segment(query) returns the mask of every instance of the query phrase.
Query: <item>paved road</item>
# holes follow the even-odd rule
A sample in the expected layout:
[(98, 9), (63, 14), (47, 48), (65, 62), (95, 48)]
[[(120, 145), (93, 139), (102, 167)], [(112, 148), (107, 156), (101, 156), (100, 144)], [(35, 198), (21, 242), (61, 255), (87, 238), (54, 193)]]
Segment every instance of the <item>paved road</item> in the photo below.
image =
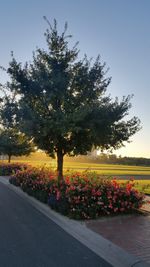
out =
[(111, 265), (106, 262), (80, 243), (80, 242), (75, 239), (46, 217), (28, 203), (5, 185), (0, 183), (0, 266), (5, 267), (111, 267)]

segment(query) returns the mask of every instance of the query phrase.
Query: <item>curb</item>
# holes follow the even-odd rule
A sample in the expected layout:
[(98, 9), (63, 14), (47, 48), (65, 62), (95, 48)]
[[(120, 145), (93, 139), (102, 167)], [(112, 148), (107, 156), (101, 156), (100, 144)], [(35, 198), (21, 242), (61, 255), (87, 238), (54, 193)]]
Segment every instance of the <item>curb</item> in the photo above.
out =
[(42, 203), (36, 199), (30, 196), (23, 192), (20, 188), (16, 187), (9, 183), (8, 179), (4, 177), (0, 177), (0, 182), (1, 182), (12, 190), (18, 195), (25, 200), (26, 200), (35, 208), (51, 220), (58, 225), (64, 230), (83, 244), (95, 253), (113, 266), (116, 267), (150, 267), (150, 264), (149, 264), (130, 254), (110, 241), (104, 238), (98, 234), (87, 228), (84, 222), (79, 222), (68, 218), (50, 209), (48, 205)]

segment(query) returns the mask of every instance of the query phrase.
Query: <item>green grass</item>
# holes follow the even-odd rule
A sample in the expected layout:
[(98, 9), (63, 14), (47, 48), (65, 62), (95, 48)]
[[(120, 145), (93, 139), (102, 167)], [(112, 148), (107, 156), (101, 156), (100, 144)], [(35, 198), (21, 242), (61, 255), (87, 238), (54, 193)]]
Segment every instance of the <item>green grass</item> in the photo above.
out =
[[(95, 172), (100, 175), (103, 176), (103, 175), (107, 177), (112, 176), (119, 176), (123, 175), (127, 177), (128, 178), (136, 176), (136, 175), (141, 176), (141, 180), (136, 180), (135, 183), (135, 188), (139, 190), (141, 192), (148, 194), (150, 194), (150, 180), (146, 180), (144, 179), (145, 175), (149, 176), (150, 178), (150, 167), (134, 166), (119, 165), (105, 164), (101, 164), (77, 162), (70, 162), (66, 160), (64, 163), (64, 172), (68, 171), (70, 172), (74, 171), (81, 172), (86, 170), (89, 171)], [(40, 167), (44, 165), (49, 168), (56, 169), (56, 161), (48, 158), (48, 159), (35, 160), (28, 158), (26, 158), (22, 160), (14, 160), (11, 162), (22, 162), (30, 164), (37, 167), (40, 166)], [(123, 182), (123, 180), (119, 180), (119, 182)]]
[(140, 181), (136, 181), (135, 184), (135, 188), (141, 192), (146, 194), (150, 194), (150, 181), (144, 180), (138, 180)]
[[(143, 176), (144, 175), (149, 175), (150, 177), (150, 167), (134, 166), (119, 165), (105, 164), (85, 163), (73, 162), (65, 161), (64, 164), (64, 171), (74, 171), (81, 172), (86, 170), (89, 171), (95, 172), (101, 175), (110, 176), (117, 176), (121, 175), (130, 176), (139, 175)], [(25, 162), (30, 164), (34, 166), (40, 166), (44, 165), (53, 169), (56, 169), (56, 161), (54, 160), (28, 160), (28, 158), (25, 160), (15, 160), (15, 162)]]

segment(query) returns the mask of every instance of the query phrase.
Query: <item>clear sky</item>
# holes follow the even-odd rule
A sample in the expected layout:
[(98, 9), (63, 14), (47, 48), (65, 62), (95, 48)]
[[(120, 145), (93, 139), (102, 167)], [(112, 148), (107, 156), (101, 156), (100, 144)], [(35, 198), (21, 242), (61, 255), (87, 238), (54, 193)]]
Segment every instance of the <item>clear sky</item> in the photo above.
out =
[[(43, 34), (47, 26), (46, 22), (42, 19), (45, 14), (52, 23), (54, 18), (57, 18), (59, 29), (63, 30), (64, 23), (68, 21), (68, 33), (73, 34), (73, 42), (79, 41), (80, 55), (82, 57), (86, 53), (89, 58), (94, 58), (100, 53), (101, 59), (106, 62), (109, 69), (108, 76), (112, 76), (112, 82), (107, 91), (114, 97), (117, 96), (121, 99), (123, 95), (134, 94), (132, 101), (132, 108), (130, 111), (130, 116), (137, 115), (141, 120), (142, 126), (142, 130), (131, 138), (132, 142), (116, 152), (118, 155), (150, 157), (150, 92), (149, 88), (150, 70), (150, 0), (0, 0), (0, 65), (7, 67), (10, 60), (10, 51), (14, 51), (14, 54), (18, 61), (24, 62), (32, 59), (32, 52), (37, 47), (46, 48), (45, 40)], [(0, 83), (5, 82), (7, 78), (5, 74), (0, 71)]]

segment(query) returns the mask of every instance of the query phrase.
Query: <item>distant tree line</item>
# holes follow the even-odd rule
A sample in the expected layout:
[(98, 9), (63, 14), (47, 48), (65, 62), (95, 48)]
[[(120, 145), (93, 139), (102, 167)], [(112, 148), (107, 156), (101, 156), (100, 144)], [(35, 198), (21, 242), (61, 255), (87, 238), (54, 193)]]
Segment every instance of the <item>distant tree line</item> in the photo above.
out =
[(95, 158), (95, 161), (99, 163), (108, 164), (118, 164), (129, 165), (146, 166), (150, 166), (150, 158), (136, 157), (126, 157), (118, 156), (114, 154), (109, 154), (101, 153), (100, 155)]

